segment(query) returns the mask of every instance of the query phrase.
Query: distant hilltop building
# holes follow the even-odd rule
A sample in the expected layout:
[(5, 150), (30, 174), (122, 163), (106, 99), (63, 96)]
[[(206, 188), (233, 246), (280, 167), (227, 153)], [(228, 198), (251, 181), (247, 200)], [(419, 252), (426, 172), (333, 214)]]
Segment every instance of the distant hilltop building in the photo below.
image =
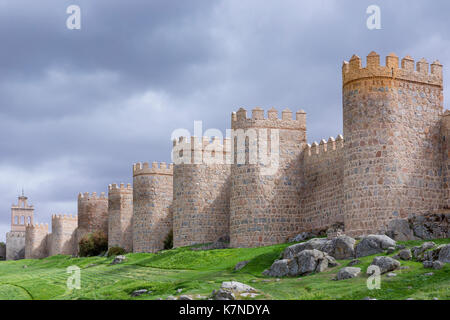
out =
[[(443, 66), (437, 61), (430, 64), (423, 59), (416, 63), (409, 55), (401, 60), (394, 54), (387, 55), (385, 65), (380, 65), (380, 56), (373, 51), (367, 57), (367, 65), (363, 67), (361, 59), (355, 55), (342, 66), (343, 92), (343, 134), (308, 145), (307, 140), (306, 112), (300, 110), (294, 114), (287, 108), (280, 113), (272, 108), (265, 114), (264, 109), (254, 108), (250, 117), (243, 107), (231, 115), (231, 129), (244, 134), (243, 149), (236, 138), (182, 137), (174, 141), (174, 158), (180, 157), (185, 160), (174, 164), (138, 163), (133, 165), (133, 186), (111, 184), (107, 194), (80, 194), (78, 201), (78, 216), (53, 216), (52, 233), (48, 234), (48, 227), (33, 223), (33, 208), (28, 206), (24, 197), (19, 197), (19, 204), (12, 207), (12, 230), (7, 236), (7, 258), (38, 257), (57, 254), (77, 254), (80, 237), (90, 232), (103, 231), (108, 235), (109, 246), (118, 246), (134, 252), (155, 252), (162, 249), (167, 236), (172, 230), (174, 247), (213, 242), (220, 238), (230, 240), (231, 247), (255, 247), (281, 243), (301, 232), (328, 231), (329, 236), (343, 233), (352, 236), (384, 232), (390, 220), (441, 211), (450, 207), (449, 187), (450, 171), (450, 111), (443, 110)], [(264, 149), (259, 151), (259, 156), (275, 152), (276, 170), (271, 172), (264, 161), (254, 161), (251, 151), (257, 141), (263, 141)]]

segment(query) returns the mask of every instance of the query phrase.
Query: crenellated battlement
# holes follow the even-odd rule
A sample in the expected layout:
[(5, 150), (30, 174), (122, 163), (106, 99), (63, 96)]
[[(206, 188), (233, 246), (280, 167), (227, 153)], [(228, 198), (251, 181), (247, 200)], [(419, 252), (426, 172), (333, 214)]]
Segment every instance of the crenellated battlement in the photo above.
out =
[(26, 227), (27, 230), (35, 230), (46, 231), (48, 232), (49, 227), (47, 223), (37, 223), (35, 224), (27, 224)]
[(59, 221), (76, 221), (78, 220), (78, 216), (77, 215), (67, 214), (53, 214), (52, 217), (52, 224)]
[(342, 69), (343, 84), (344, 86), (356, 80), (380, 78), (395, 80), (402, 80), (414, 83), (421, 83), (440, 87), (443, 88), (443, 67), (437, 59), (431, 65), (423, 58), (416, 63), (409, 55), (402, 59), (400, 65), (398, 56), (393, 53), (388, 55), (384, 66), (380, 65), (380, 56), (375, 52), (371, 52), (367, 57), (367, 62), (366, 67), (363, 67), (361, 58), (357, 55), (353, 55), (349, 62), (344, 61)]
[(9, 231), (11, 232), (7, 232), (6, 235), (7, 238), (24, 238), (25, 236), (25, 231), (21, 232), (23, 231)]
[(164, 162), (159, 163), (157, 162), (153, 162), (151, 166), (148, 162), (140, 163), (141, 162), (133, 164), (133, 176), (144, 175), (173, 175), (173, 164), (167, 164)]
[(101, 199), (103, 200), (107, 199), (105, 192), (101, 192), (100, 196), (98, 196), (96, 192), (92, 192), (91, 194), (88, 192), (84, 192), (86, 193), (79, 193), (78, 198), (78, 200), (87, 201), (93, 200), (97, 200)]
[(126, 187), (124, 183), (120, 183), (120, 185), (113, 183), (108, 186), (108, 192), (111, 193), (125, 193), (125, 192), (129, 193), (133, 191), (133, 189), (130, 183), (127, 183)]
[(263, 108), (257, 107), (252, 110), (251, 118), (247, 116), (247, 110), (241, 107), (237, 112), (233, 112), (231, 118), (231, 123), (232, 129), (260, 128), (277, 129), (306, 130), (306, 113), (304, 110), (300, 110), (295, 113), (295, 118), (293, 118), (293, 112), (287, 108), (281, 112), (281, 118), (279, 117), (279, 113), (274, 107), (267, 111), (267, 115), (266, 117)]
[(319, 142), (321, 143), (314, 142), (310, 145), (311, 144), (307, 144), (305, 148), (305, 155), (308, 157), (319, 157), (325, 153), (327, 153), (343, 149), (344, 147), (344, 139), (342, 135), (338, 135), (336, 138), (330, 137), (327, 141), (323, 139)]
[[(200, 164), (208, 162), (211, 159), (220, 160), (215, 162), (227, 163), (230, 161), (229, 156), (231, 153), (231, 139), (227, 137), (222, 139), (218, 137), (198, 137), (193, 136), (189, 137), (180, 137), (177, 139), (173, 140), (173, 157), (175, 160), (177, 155), (181, 158), (185, 155), (188, 159), (190, 151), (190, 164)], [(189, 154), (182, 154), (186, 152)]]

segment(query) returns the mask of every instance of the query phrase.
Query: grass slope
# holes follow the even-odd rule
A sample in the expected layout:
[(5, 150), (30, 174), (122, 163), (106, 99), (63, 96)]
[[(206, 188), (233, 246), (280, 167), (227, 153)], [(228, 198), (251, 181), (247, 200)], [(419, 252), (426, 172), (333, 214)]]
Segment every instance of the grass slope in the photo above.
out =
[[(170, 295), (176, 296), (181, 294), (200, 295), (206, 297), (224, 281), (234, 280), (249, 284), (261, 292), (259, 299), (361, 299), (368, 296), (379, 299), (431, 299), (436, 298), (450, 300), (450, 263), (440, 270), (424, 269), (421, 263), (413, 261), (401, 261), (402, 266), (409, 266), (410, 269), (396, 271), (398, 277), (388, 278), (383, 274), (380, 290), (368, 290), (366, 284), (367, 277), (363, 275), (353, 279), (338, 281), (331, 280), (339, 269), (347, 265), (349, 261), (339, 261), (342, 265), (322, 273), (296, 278), (272, 279), (261, 275), (289, 244), (282, 244), (273, 246), (247, 249), (233, 249), (202, 251), (194, 251), (189, 248), (180, 248), (153, 254), (136, 253), (127, 255), (127, 261), (118, 265), (110, 265), (113, 258), (100, 257), (82, 258), (72, 258), (68, 256), (55, 256), (38, 260), (0, 261), (0, 299), (148, 299), (166, 298)], [(75, 265), (81, 268), (81, 289), (69, 291), (66, 286), (68, 275), (65, 268)], [(364, 274), (374, 256), (360, 258), (362, 271)], [(129, 295), (135, 290), (144, 288), (153, 292), (134, 298)], [(237, 273), (233, 271), (235, 264), (244, 260), (250, 260), (249, 264)], [(402, 242), (409, 247), (420, 245), (421, 241)], [(450, 243), (450, 239), (441, 239), (433, 241), (438, 244)], [(433, 271), (434, 276), (425, 276), (425, 274)], [(180, 294), (177, 289), (183, 289)]]

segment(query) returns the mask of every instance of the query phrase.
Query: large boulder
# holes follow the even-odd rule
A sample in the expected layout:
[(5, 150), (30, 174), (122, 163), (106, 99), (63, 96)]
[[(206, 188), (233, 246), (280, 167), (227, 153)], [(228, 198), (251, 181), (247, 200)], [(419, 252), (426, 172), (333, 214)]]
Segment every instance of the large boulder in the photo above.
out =
[(361, 272), (361, 268), (353, 267), (345, 267), (340, 270), (339, 271), (336, 277), (336, 280), (341, 280), (353, 278), (357, 277), (360, 273)]
[(264, 271), (262, 275), (273, 277), (275, 277), (294, 276), (298, 274), (298, 266), (297, 262), (295, 258), (291, 258), (293, 259), (286, 259), (276, 260), (269, 269)]
[(322, 249), (325, 252), (336, 259), (340, 260), (345, 259), (350, 259), (354, 257), (354, 249), (356, 240), (350, 237), (343, 235), (345, 236), (340, 236), (326, 242)]
[(386, 235), (393, 239), (397, 241), (404, 241), (415, 240), (416, 238), (412, 229), (411, 228), (409, 223), (407, 219), (394, 219), (396, 220), (391, 220), (388, 224)]
[(315, 249), (311, 250), (305, 250), (299, 253), (296, 258), (298, 265), (298, 275), (306, 275), (315, 272), (322, 272), (326, 270), (330, 266), (335, 266), (336, 264), (335, 260), (327, 254), (318, 250)]
[(225, 290), (239, 293), (246, 292), (255, 292), (256, 290), (252, 287), (248, 285), (235, 281), (230, 281), (226, 282), (223, 282), (220, 289)]
[(390, 247), (396, 247), (396, 241), (385, 235), (369, 235), (362, 238), (360, 242), (356, 245), (355, 252), (356, 257), (362, 257), (371, 255), (381, 253)]
[(409, 249), (404, 249), (400, 251), (399, 251), (397, 256), (398, 256), (399, 259), (404, 260), (411, 260), (412, 256), (411, 250)]
[(409, 222), (412, 227), (415, 236), (422, 239), (428, 240), (440, 238), (450, 238), (450, 226), (449, 219), (450, 215), (445, 213), (432, 213), (432, 214), (413, 216), (409, 218)]
[(388, 272), (393, 271), (400, 267), (400, 262), (390, 257), (384, 256), (379, 256), (374, 258), (371, 264), (372, 265), (378, 266), (380, 269), (381, 274), (387, 273)]
[(304, 250), (295, 255), (290, 259), (284, 259), (276, 260), (269, 269), (264, 271), (262, 275), (273, 277), (295, 276), (304, 275), (315, 272), (322, 272), (328, 268), (333, 267), (338, 265), (335, 259), (326, 253), (315, 249), (310, 250)]
[[(434, 242), (426, 242), (419, 246), (413, 247), (412, 250), (413, 257), (414, 257), (419, 260), (422, 261), (424, 260), (423, 254), (427, 252), (426, 251), (431, 249), (435, 247), (436, 246)], [(428, 257), (425, 257), (425, 261), (427, 258)], [(432, 259), (427, 259), (430, 260), (434, 260)]]
[(322, 248), (330, 241), (324, 238), (316, 238), (308, 241), (290, 246), (285, 249), (282, 255), (283, 259), (291, 259), (295, 256), (301, 252), (305, 250), (317, 250), (322, 251)]
[(450, 263), (450, 244), (448, 244), (446, 245), (438, 247), (440, 248), (439, 253), (438, 260), (444, 263)]

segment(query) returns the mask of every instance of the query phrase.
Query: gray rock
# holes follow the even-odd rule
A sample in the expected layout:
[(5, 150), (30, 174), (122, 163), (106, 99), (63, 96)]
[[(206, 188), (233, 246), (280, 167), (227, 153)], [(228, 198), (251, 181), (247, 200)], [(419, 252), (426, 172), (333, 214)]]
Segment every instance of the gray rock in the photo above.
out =
[[(334, 259), (325, 253), (321, 251), (313, 249), (314, 250), (305, 250), (299, 253), (296, 258), (298, 265), (298, 273), (301, 275), (309, 274), (315, 272), (322, 272), (326, 270), (329, 266), (330, 261), (333, 261)], [(335, 261), (331, 262), (334, 266)]]
[(294, 275), (298, 274), (298, 267), (297, 263), (295, 259), (282, 259), (280, 260), (276, 260), (269, 269), (264, 271), (262, 275), (273, 277), (282, 277), (290, 275)]
[(399, 251), (398, 255), (399, 259), (404, 260), (411, 260), (412, 256), (411, 250), (407, 249), (402, 249), (404, 250)]
[(443, 246), (442, 246), (439, 253), (438, 260), (444, 263), (450, 263), (450, 244), (448, 244)]
[(404, 245), (398, 244), (396, 247), (397, 250), (401, 250), (406, 249), (406, 246)]
[(242, 261), (238, 263), (237, 263), (234, 269), (234, 271), (238, 271), (245, 267), (249, 262), (250, 261)]
[(223, 282), (221, 286), (221, 289), (224, 290), (241, 293), (242, 292), (252, 292), (257, 291), (252, 287), (247, 285), (236, 281), (230, 281), (226, 282)]
[(183, 295), (179, 296), (178, 300), (193, 300), (193, 298), (187, 295)]
[(316, 238), (308, 241), (290, 246), (285, 249), (282, 255), (283, 259), (291, 259), (295, 256), (301, 252), (305, 250), (311, 250), (315, 249), (321, 251), (322, 251), (322, 248), (331, 240), (329, 240), (322, 238)]
[(350, 259), (354, 257), (354, 249), (356, 240), (350, 237), (343, 235), (345, 236), (340, 236), (330, 240), (323, 246), (322, 250), (328, 254), (336, 259), (340, 260), (345, 259)]
[(379, 256), (374, 258), (371, 264), (371, 265), (375, 265), (379, 267), (380, 269), (381, 274), (396, 270), (400, 267), (400, 262), (390, 257), (384, 256)]
[(213, 290), (211, 298), (214, 300), (236, 300), (236, 299), (235, 295), (231, 292), (230, 292), (226, 290), (221, 289), (217, 290)]
[(349, 268), (351, 266), (357, 265), (361, 263), (361, 261), (357, 259), (354, 259), (348, 263)]
[(362, 299), (364, 300), (378, 300), (376, 298), (366, 297), (364, 298)]
[(136, 297), (144, 294), (148, 292), (148, 290), (146, 289), (141, 289), (133, 291), (131, 295), (132, 297)]
[(404, 219), (394, 219), (396, 220), (391, 220), (388, 224), (386, 235), (393, 239), (397, 241), (404, 241), (415, 240), (416, 238), (413, 231), (410, 226), (408, 220)]
[(391, 254), (395, 252), (396, 248), (394, 247), (389, 247), (387, 250), (387, 254)]
[(426, 276), (432, 276), (435, 274), (432, 272), (428, 273), (423, 274)]
[(289, 242), (300, 242), (316, 237), (316, 234), (311, 232), (303, 232), (290, 239), (289, 238)]
[(360, 242), (356, 246), (355, 253), (357, 258), (371, 255), (381, 253), (390, 247), (395, 247), (396, 243), (394, 240), (385, 235), (368, 235), (370, 236), (363, 237)]
[(434, 261), (432, 267), (434, 268), (432, 269), (438, 270), (443, 268), (444, 267), (444, 263), (440, 261)]
[(121, 263), (125, 261), (126, 259), (127, 258), (123, 255), (118, 255), (118, 257), (117, 255), (111, 263), (111, 265), (113, 265)]
[(361, 268), (351, 267), (347, 267), (340, 269), (336, 277), (336, 280), (341, 280), (353, 278), (357, 277), (361, 272)]
[(423, 263), (423, 267), (426, 268), (433, 268), (433, 261), (424, 261)]
[(177, 300), (177, 298), (171, 295), (169, 296), (168, 296), (166, 300)]

